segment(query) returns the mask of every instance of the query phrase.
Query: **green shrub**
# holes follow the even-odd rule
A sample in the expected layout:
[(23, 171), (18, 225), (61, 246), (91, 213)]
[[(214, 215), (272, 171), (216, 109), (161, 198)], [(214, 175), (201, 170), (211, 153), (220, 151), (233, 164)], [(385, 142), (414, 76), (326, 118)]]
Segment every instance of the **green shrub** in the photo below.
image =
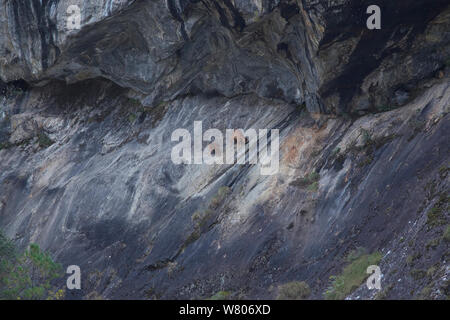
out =
[(339, 300), (343, 299), (362, 284), (367, 277), (369, 276), (366, 272), (368, 266), (373, 265), (377, 265), (381, 261), (382, 255), (380, 252), (375, 252), (371, 254), (364, 254), (355, 259), (343, 269), (342, 273), (338, 276), (331, 276), (330, 278), (331, 282), (330, 286), (325, 293), (325, 298), (332, 300)]
[(308, 175), (302, 178), (300, 178), (292, 182), (291, 185), (293, 185), (299, 187), (306, 187), (308, 191), (315, 192), (318, 190), (319, 185), (318, 181), (320, 180), (320, 174), (314, 171)]
[(311, 291), (309, 286), (306, 282), (302, 281), (301, 282), (295, 281), (280, 285), (279, 288), (279, 293), (277, 299), (280, 300), (300, 300), (307, 299), (310, 295)]
[(308, 178), (310, 182), (314, 182), (319, 181), (320, 177), (319, 173), (318, 173), (314, 171), (310, 173), (308, 177)]
[(220, 291), (218, 292), (206, 300), (228, 300), (231, 293), (227, 291)]
[(317, 182), (318, 181), (314, 182), (308, 186), (307, 190), (313, 192), (317, 192), (319, 187), (319, 183)]
[(434, 227), (445, 224), (446, 220), (444, 214), (448, 209), (449, 198), (446, 193), (441, 193), (438, 200), (433, 207), (428, 211), (427, 216), (427, 224), (433, 227)]
[(183, 245), (183, 250), (189, 245), (192, 243), (193, 243), (199, 239), (201, 235), (200, 229), (197, 227), (195, 227), (193, 231), (192, 231), (184, 242)]
[(438, 226), (444, 223), (442, 209), (438, 207), (433, 207), (427, 214), (427, 224), (429, 224), (431, 226)]
[(8, 148), (13, 147), (11, 146), (13, 145), (8, 142), (4, 142), (0, 143), (0, 150), (6, 149), (10, 149)]
[(429, 267), (426, 273), (427, 277), (429, 278), (433, 278), (433, 277), (437, 271), (438, 269), (438, 267), (436, 266), (432, 266), (430, 267)]
[(419, 280), (423, 278), (427, 275), (427, 272), (425, 270), (417, 269), (412, 269), (410, 273), (411, 277), (415, 280)]
[(201, 219), (203, 215), (201, 211), (195, 211), (191, 218), (193, 222), (197, 222), (196, 223), (201, 220)]
[(446, 177), (449, 170), (449, 168), (445, 166), (441, 166), (439, 169), (439, 174), (441, 179), (447, 178)]
[(427, 250), (431, 248), (432, 249), (436, 248), (439, 244), (441, 240), (440, 238), (436, 238), (431, 240), (426, 244), (426, 248)]
[(351, 251), (346, 257), (346, 261), (349, 263), (353, 262), (354, 261), (367, 253), (366, 249), (362, 247), (357, 247), (356, 249)]
[(184, 246), (185, 247), (191, 243), (195, 242), (201, 235), (203, 226), (204, 228), (213, 215), (214, 211), (221, 205), (227, 196), (231, 193), (231, 189), (226, 186), (222, 186), (224, 187), (220, 187), (216, 195), (212, 199), (206, 209), (202, 211), (195, 211), (191, 217), (194, 224), (194, 229), (185, 241)]
[(5, 272), (9, 270), (10, 266), (11, 263), (15, 260), (16, 256), (15, 248), (14, 247), (13, 243), (0, 232), (0, 279), (3, 279)]
[(418, 298), (418, 299), (423, 300), (427, 300), (431, 299), (432, 288), (429, 286), (427, 286), (423, 288)]
[(136, 114), (132, 113), (131, 112), (128, 116), (128, 120), (130, 123), (134, 123), (134, 121), (135, 121), (137, 117)]
[(6, 91), (6, 97), (9, 98), (14, 98), (19, 96), (23, 94), (24, 92), (22, 88), (14, 86), (9, 86)]
[(50, 146), (55, 142), (49, 138), (45, 133), (42, 132), (38, 134), (38, 142), (40, 147), (45, 148), (49, 147)]
[(141, 105), (142, 105), (140, 100), (138, 99), (132, 98), (128, 98), (128, 103), (131, 107), (136, 108), (141, 107)]
[(374, 298), (376, 300), (385, 300), (388, 296), (391, 290), (392, 290), (394, 286), (393, 284), (389, 284), (389, 285), (385, 287), (376, 294)]
[(375, 108), (380, 112), (387, 112), (392, 110), (396, 108), (395, 107), (390, 105), (380, 105)]
[(201, 218), (197, 221), (198, 227), (202, 228), (203, 227), (207, 224), (208, 221), (212, 216), (214, 212), (210, 209), (207, 209), (203, 211)]
[(448, 242), (450, 242), (450, 225), (448, 226), (447, 226), (445, 230), (443, 235), (443, 239)]
[(54, 262), (48, 253), (43, 252), (37, 244), (31, 244), (24, 253), (19, 254), (10, 240), (0, 233), (0, 299), (16, 300), (17, 299), (58, 299), (62, 298), (64, 294), (64, 290), (59, 290), (52, 285), (52, 281), (62, 276), (62, 269), (61, 265)]
[(406, 259), (406, 261), (407, 265), (411, 265), (413, 264), (415, 260), (417, 260), (421, 258), (421, 253), (416, 253), (412, 255), (409, 255)]

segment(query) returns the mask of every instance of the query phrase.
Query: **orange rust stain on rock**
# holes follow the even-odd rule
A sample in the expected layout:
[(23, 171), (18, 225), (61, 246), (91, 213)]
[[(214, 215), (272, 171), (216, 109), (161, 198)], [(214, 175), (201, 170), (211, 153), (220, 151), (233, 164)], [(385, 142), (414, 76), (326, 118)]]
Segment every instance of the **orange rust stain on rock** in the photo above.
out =
[(298, 165), (302, 158), (305, 159), (311, 159), (312, 154), (319, 148), (322, 146), (324, 137), (326, 136), (327, 132), (326, 128), (317, 129), (307, 128), (303, 128), (299, 127), (281, 144), (281, 149), (283, 156), (282, 160), (285, 164), (290, 165)]
[(299, 153), (302, 146), (303, 146), (304, 142), (303, 136), (297, 132), (299, 130), (296, 130), (293, 134), (288, 137), (283, 143), (281, 147), (283, 155), (283, 157), (282, 161), (287, 163), (288, 164), (294, 164), (298, 161), (299, 157)]

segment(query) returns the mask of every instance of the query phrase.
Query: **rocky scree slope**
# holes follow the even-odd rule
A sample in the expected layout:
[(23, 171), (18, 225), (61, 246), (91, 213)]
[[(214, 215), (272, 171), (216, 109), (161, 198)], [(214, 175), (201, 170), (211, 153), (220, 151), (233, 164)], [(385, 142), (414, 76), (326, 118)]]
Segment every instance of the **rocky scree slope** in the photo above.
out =
[[(448, 223), (449, 51), (450, 10), (446, 1), (378, 1), (383, 13), (382, 30), (370, 31), (365, 26), (367, 1), (244, 1), (172, 1), (68, 1), (62, 0), (22, 1), (0, 0), (0, 227), (21, 246), (36, 241), (65, 265), (79, 264), (83, 272), (83, 290), (67, 295), (76, 298), (207, 298), (221, 290), (236, 298), (276, 298), (280, 284), (304, 280), (311, 288), (310, 298), (322, 298), (330, 285), (329, 276), (341, 273), (349, 253), (360, 248), (381, 254), (380, 266), (383, 273), (383, 292), (369, 291), (363, 285), (348, 298), (444, 298), (448, 296)], [(258, 165), (232, 165), (224, 166), (174, 165), (171, 160), (171, 133), (178, 128), (191, 129), (196, 120), (203, 120), (203, 128), (280, 128), (280, 169), (277, 175), (261, 176)], [(81, 29), (66, 30), (66, 7), (76, 2), (81, 9)]]

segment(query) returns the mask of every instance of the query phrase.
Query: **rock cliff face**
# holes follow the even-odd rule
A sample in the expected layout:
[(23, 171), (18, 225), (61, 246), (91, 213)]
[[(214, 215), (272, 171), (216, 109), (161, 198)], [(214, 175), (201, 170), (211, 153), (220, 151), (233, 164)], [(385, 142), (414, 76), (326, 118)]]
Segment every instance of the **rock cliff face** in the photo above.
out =
[[(382, 13), (382, 30), (368, 30), (366, 9), (373, 1), (347, 0), (200, 0), (0, 0), (0, 227), (21, 246), (36, 241), (64, 264), (81, 266), (83, 290), (68, 293), (68, 298), (204, 298), (225, 290), (234, 298), (276, 298), (280, 284), (292, 281), (306, 281), (312, 289), (311, 298), (321, 298), (329, 285), (329, 276), (339, 274), (350, 251), (359, 248), (382, 253), (381, 267), (384, 298), (445, 298), (448, 294), (448, 227), (450, 64), (450, 8), (446, 0), (377, 1)], [(194, 121), (201, 121), (206, 128), (280, 129), (280, 169), (275, 175), (261, 176), (260, 164), (210, 165), (178, 165), (171, 162), (172, 134), (178, 127), (193, 131)], [(80, 29), (67, 28), (69, 5), (80, 6)], [(377, 292), (362, 286), (348, 298), (375, 298)]]

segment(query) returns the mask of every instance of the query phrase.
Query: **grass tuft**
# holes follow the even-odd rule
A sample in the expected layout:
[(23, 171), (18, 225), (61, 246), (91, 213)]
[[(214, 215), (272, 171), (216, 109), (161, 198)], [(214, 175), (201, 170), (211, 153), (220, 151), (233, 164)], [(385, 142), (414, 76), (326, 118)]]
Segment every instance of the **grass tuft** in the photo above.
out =
[(381, 260), (383, 254), (379, 252), (375, 252), (371, 254), (363, 254), (356, 258), (342, 270), (341, 274), (337, 276), (330, 276), (331, 284), (325, 293), (325, 299), (332, 300), (342, 300), (363, 283), (365, 279), (370, 275), (366, 273), (368, 265), (377, 265)]
[(277, 299), (280, 300), (302, 300), (307, 299), (310, 295), (311, 291), (309, 286), (306, 282), (302, 281), (301, 282), (295, 281), (280, 285), (279, 288), (279, 293)]
[(450, 225), (448, 226), (447, 226), (443, 234), (443, 238), (446, 242), (450, 242)]
[(228, 300), (231, 293), (227, 291), (220, 291), (218, 292), (206, 300)]
[(320, 174), (314, 171), (308, 175), (302, 178), (300, 178), (292, 182), (291, 181), (291, 185), (302, 188), (305, 188), (309, 191), (313, 192), (317, 192), (318, 190), (319, 185), (318, 181), (320, 180)]
[(49, 138), (45, 133), (42, 132), (38, 134), (38, 143), (41, 148), (46, 148), (50, 146), (55, 142)]

